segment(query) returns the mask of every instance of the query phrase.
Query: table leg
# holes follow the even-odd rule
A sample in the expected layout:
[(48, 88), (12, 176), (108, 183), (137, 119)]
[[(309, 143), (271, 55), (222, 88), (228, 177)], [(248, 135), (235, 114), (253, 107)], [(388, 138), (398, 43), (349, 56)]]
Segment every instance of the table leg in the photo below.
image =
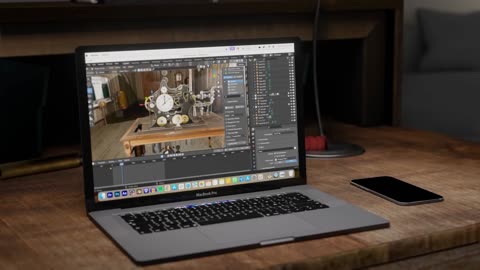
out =
[(126, 154), (127, 157), (130, 157), (132, 152), (132, 151), (131, 147), (130, 142), (124, 142), (124, 150)]

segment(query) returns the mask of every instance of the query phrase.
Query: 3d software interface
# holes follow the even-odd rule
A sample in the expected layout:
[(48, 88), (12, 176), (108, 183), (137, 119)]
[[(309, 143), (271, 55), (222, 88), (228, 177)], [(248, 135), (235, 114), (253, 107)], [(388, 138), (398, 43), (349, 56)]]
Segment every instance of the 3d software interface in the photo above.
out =
[(299, 159), (297, 131), (294, 44), (290, 43), (130, 51), (94, 52), (85, 54), (92, 161), (96, 200), (103, 201), (153, 195), (163, 193), (189, 191), (225, 186), (291, 178), (298, 174)]

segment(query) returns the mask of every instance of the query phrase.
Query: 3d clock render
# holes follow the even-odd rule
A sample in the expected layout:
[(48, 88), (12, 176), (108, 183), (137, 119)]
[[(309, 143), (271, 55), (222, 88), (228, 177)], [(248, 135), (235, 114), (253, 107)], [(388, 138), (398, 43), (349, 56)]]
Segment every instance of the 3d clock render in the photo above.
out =
[(81, 1), (57, 0), (0, 0), (0, 69), (3, 129), (0, 165), (0, 264), (6, 269), (234, 269), (476, 269), (480, 263), (480, 143), (476, 84), (479, 41), (475, 32), (480, 24), (480, 4), (475, 1), (419, 0), (358, 1), (340, 0), (258, 1), (254, 0), (182, 1), (125, 0)]

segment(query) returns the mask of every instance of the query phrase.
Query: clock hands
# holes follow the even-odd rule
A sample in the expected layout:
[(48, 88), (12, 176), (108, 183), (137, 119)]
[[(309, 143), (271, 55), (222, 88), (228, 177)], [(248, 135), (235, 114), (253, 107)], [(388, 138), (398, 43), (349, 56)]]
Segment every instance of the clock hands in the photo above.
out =
[(173, 97), (167, 94), (162, 94), (157, 98), (156, 103), (156, 105), (159, 110), (159, 111), (164, 112), (170, 111), (172, 109), (173, 105)]

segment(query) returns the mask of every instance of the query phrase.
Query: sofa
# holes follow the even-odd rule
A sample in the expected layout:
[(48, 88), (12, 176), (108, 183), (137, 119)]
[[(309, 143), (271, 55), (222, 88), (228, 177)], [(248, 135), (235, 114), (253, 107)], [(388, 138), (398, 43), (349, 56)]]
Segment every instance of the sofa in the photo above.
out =
[(480, 142), (480, 35), (478, 31), (480, 27), (480, 12), (460, 13), (454, 13), (421, 8), (416, 11), (417, 19), (413, 23), (404, 25), (404, 69), (402, 85), (401, 108), (401, 126), (408, 128), (427, 130), (438, 132), (469, 141)]

